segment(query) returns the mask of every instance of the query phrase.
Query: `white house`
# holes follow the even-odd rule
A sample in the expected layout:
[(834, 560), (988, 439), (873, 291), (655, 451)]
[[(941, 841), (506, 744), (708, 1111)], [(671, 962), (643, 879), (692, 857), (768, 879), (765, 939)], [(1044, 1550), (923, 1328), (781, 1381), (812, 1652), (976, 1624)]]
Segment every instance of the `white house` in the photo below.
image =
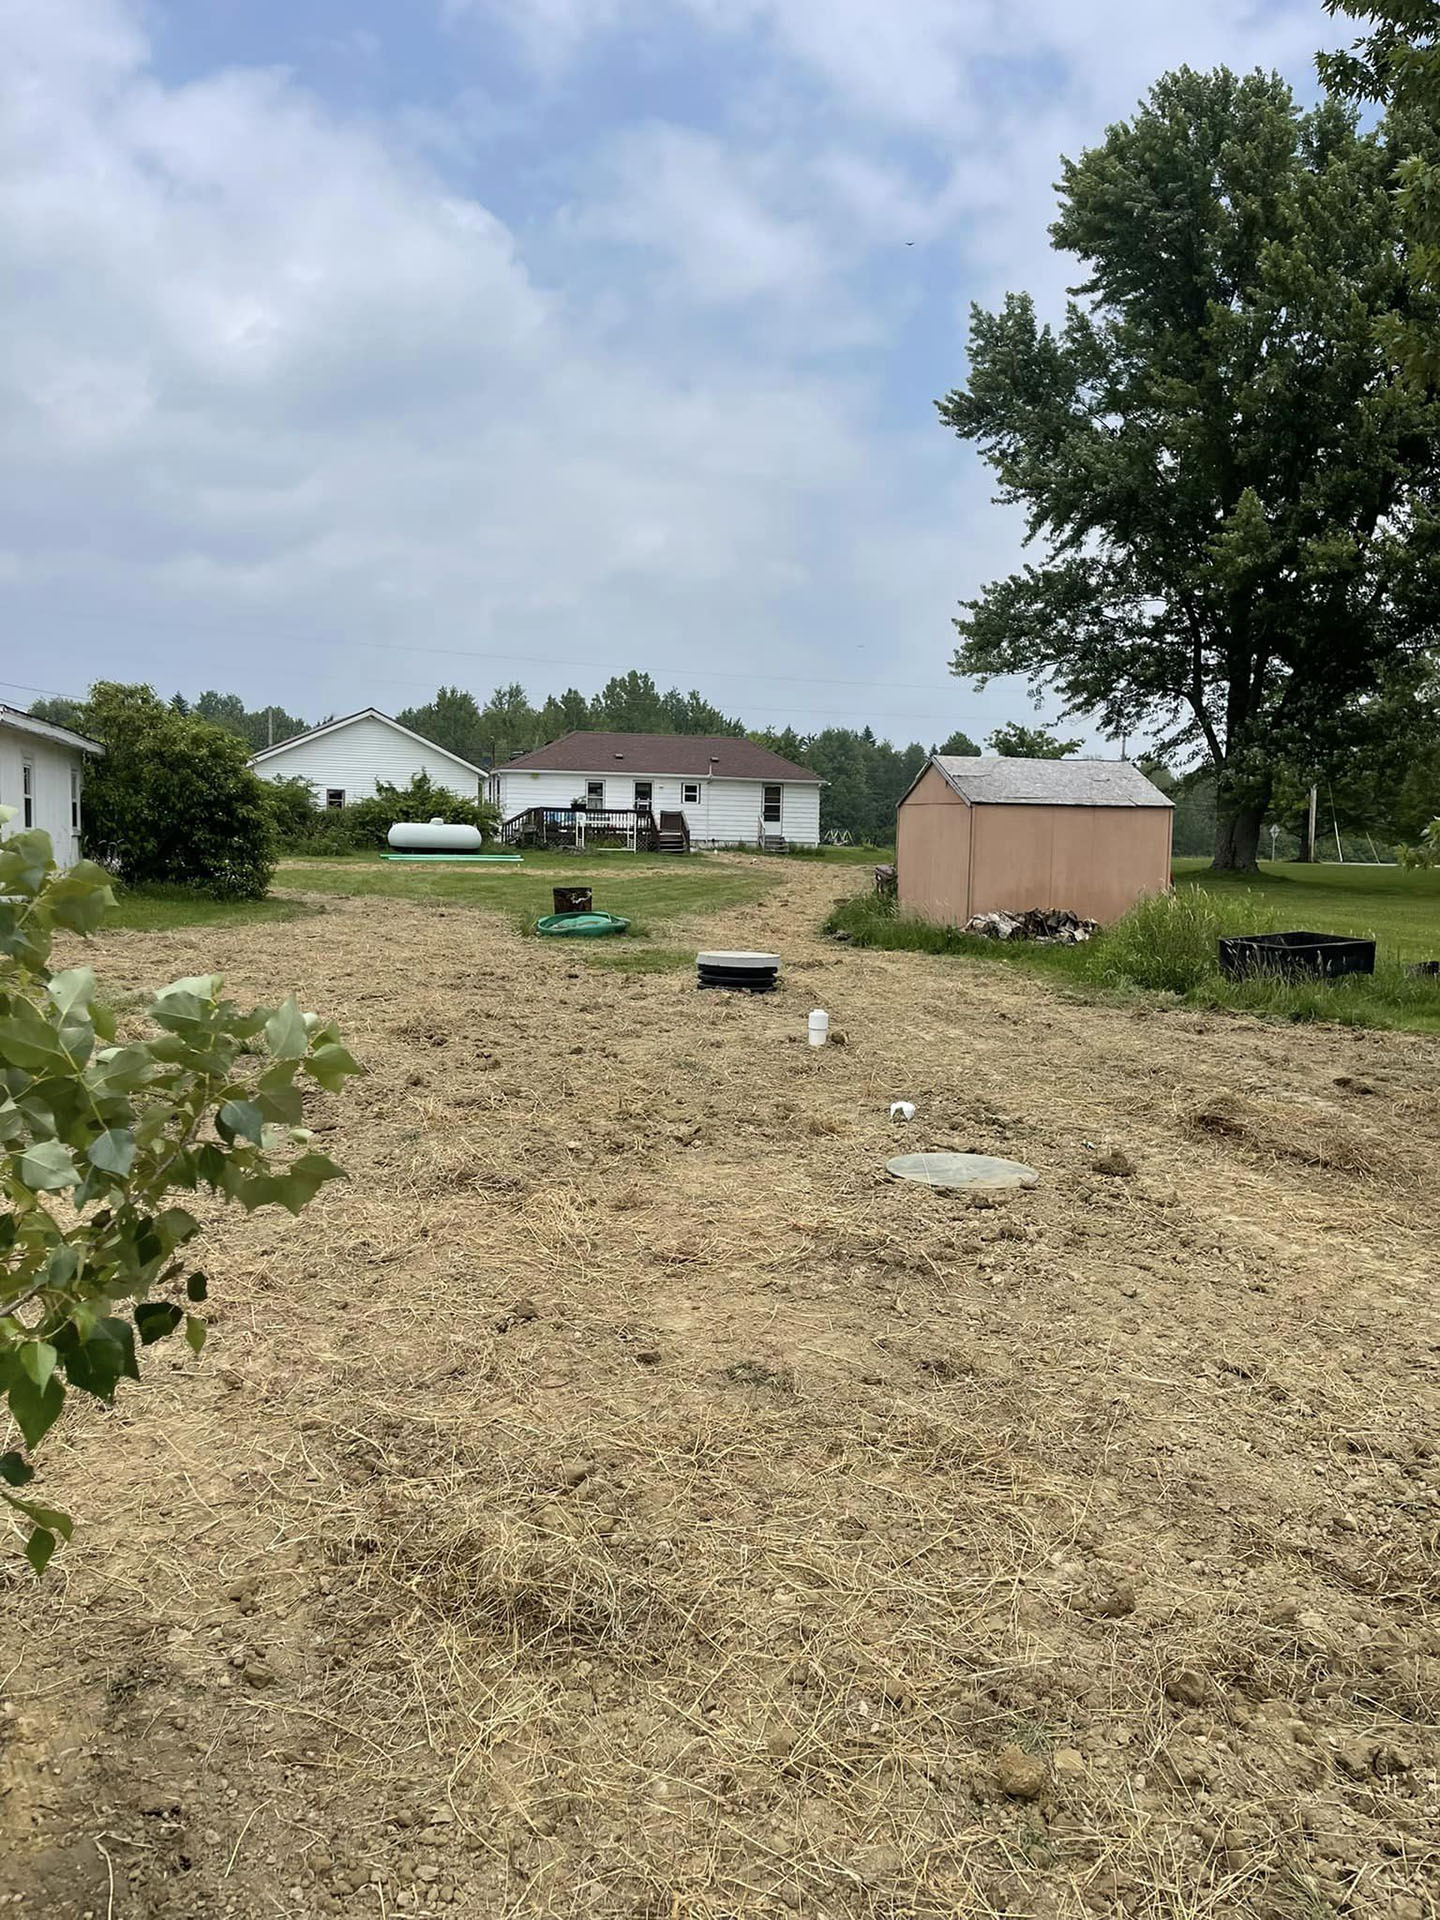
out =
[(819, 845), (821, 776), (747, 739), (730, 736), (690, 736), (580, 731), (511, 760), (490, 773), (489, 794), (505, 821), (535, 808), (568, 808), (578, 801), (591, 810), (648, 808), (658, 821), (663, 814), (684, 814), (692, 846), (752, 845), (779, 840), (798, 845)]
[(333, 720), (257, 753), (249, 763), (260, 776), (276, 780), (298, 777), (312, 782), (319, 805), (337, 808), (375, 795), (377, 782), (407, 787), (416, 774), (425, 773), (433, 783), (471, 800), (479, 798), (485, 771), (415, 733), (378, 709), (368, 708), (344, 718)]
[(104, 752), (101, 745), (72, 731), (0, 704), (0, 805), (15, 808), (15, 816), (2, 831), (9, 833), (36, 827), (48, 832), (58, 865), (69, 868), (80, 856), (82, 794), (86, 761)]

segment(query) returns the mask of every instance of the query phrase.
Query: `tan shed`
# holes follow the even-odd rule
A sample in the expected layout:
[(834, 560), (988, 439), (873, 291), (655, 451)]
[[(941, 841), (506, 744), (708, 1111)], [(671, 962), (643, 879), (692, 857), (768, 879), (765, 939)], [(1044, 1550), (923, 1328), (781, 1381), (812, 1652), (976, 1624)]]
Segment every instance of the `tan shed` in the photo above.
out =
[(934, 922), (962, 926), (977, 913), (1063, 908), (1102, 924), (1118, 918), (1143, 896), (1169, 887), (1173, 804), (1129, 761), (1025, 759), (934, 755), (902, 800), (897, 815), (898, 900), (901, 911)]

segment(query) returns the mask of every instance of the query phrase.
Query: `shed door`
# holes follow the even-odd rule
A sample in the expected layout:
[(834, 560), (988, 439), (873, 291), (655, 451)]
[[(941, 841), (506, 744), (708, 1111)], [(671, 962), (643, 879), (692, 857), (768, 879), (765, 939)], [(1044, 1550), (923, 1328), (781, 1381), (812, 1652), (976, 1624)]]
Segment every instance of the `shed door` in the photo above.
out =
[(782, 819), (782, 810), (783, 788), (778, 784), (765, 784), (763, 790), (762, 818), (766, 824), (779, 824)]

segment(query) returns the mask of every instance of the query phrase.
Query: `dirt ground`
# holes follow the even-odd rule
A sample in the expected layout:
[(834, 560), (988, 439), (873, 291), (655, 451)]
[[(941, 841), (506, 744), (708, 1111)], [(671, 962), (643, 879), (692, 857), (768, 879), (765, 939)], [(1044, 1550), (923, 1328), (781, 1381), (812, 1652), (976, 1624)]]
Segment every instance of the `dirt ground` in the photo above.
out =
[[(330, 901), (321, 917), (243, 930), (106, 936), (93, 961), (122, 988), (218, 966), (244, 1000), (286, 989), (340, 1020), (371, 1076), (315, 1107), (328, 1147), (354, 1175), (301, 1218), (225, 1219), (208, 1243), (213, 1335), (201, 1359), (155, 1349), (145, 1386), (78, 1417), (50, 1448), (40, 1487), (77, 1516), (77, 1540), (38, 1586), (22, 1566), (0, 1589), (0, 1903), (18, 1915), (109, 1920), (426, 1913), (676, 1920), (1107, 1915), (1426, 1920), (1440, 1912), (1440, 1394), (1437, 1040), (1080, 1002), (1018, 971), (841, 947), (815, 933), (828, 899), (864, 876), (796, 863), (763, 904), (706, 923), (703, 944), (776, 945), (787, 967), (775, 997), (697, 994), (688, 975), (597, 972), (472, 911)], [(1031, 1162), (1040, 1187), (984, 1208), (885, 1178), (888, 1154), (931, 1145), (981, 1149)], [(802, 1037), (809, 1007), (826, 1006), (846, 1044), (811, 1052)], [(899, 1096), (919, 1107), (908, 1129), (886, 1117)]]

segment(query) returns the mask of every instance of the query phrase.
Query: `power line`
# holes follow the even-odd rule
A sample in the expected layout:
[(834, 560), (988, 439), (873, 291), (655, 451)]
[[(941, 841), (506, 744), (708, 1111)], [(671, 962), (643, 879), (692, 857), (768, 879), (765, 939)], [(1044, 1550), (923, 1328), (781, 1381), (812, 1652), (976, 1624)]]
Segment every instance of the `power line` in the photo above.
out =
[[(446, 648), (422, 644), (352, 641), (346, 645), (386, 652), (436, 655), (452, 658), (516, 662), (519, 668), (530, 665), (547, 665), (592, 672), (605, 671), (591, 661), (531, 655), (520, 656), (513, 652)], [(704, 668), (694, 669), (700, 677), (750, 681), (775, 681), (797, 684), (811, 684), (815, 674), (795, 675)], [(897, 690), (933, 693), (937, 690), (929, 683), (902, 683), (887, 679), (854, 679), (825, 673), (825, 683), (830, 686), (881, 687)]]
[(0, 680), (0, 685), (11, 689), (63, 699), (73, 697), (61, 693), (57, 690)]
[[(863, 725), (875, 721), (903, 721), (909, 724), (923, 724), (933, 731), (936, 723), (936, 715), (933, 710), (924, 714), (885, 712), (866, 712), (863, 717)], [(826, 710), (806, 706), (803, 711), (810, 719), (832, 719), (854, 726), (856, 709)], [(336, 676), (287, 666), (282, 670), (285, 679), (306, 678), (332, 684)], [(756, 707), (746, 702), (747, 714), (795, 719), (795, 707), (775, 708)], [(367, 684), (402, 687), (413, 692), (414, 680), (367, 676)], [(61, 694), (52, 689), (24, 686), (20, 683), (0, 682), (5, 685), (58, 698), (71, 698), (77, 696)], [(537, 660), (532, 664), (555, 664)], [(868, 684), (839, 682), (834, 684)]]

